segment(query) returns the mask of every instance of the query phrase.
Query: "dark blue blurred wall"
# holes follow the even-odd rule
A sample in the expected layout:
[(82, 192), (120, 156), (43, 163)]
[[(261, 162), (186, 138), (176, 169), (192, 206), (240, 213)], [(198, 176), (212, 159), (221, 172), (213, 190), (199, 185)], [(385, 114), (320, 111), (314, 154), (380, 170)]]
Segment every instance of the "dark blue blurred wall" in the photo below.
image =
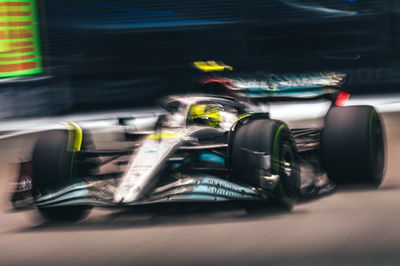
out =
[(49, 69), (47, 74), (68, 79), (71, 87), (71, 107), (76, 108), (117, 107), (151, 103), (156, 96), (185, 91), (190, 88), (192, 80), (197, 73), (190, 67), (190, 62), (197, 60), (220, 60), (235, 67), (239, 71), (301, 72), (306, 71), (331, 70), (350, 72), (350, 86), (356, 88), (376, 87), (378, 83), (388, 87), (396, 84), (400, 77), (399, 52), (399, 1), (393, 0), (186, 0), (137, 0), (133, 1), (123, 0), (41, 0), (40, 7), (45, 62)]

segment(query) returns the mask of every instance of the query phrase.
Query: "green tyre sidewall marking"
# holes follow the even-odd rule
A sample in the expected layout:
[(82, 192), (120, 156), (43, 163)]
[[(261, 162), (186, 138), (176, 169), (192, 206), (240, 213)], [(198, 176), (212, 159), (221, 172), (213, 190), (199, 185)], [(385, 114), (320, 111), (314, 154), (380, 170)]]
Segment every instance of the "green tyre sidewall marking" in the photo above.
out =
[(373, 123), (376, 116), (375, 112), (373, 111), (372, 111), (369, 118), (369, 145), (370, 159), (372, 164), (372, 168), (375, 170), (376, 165), (375, 164), (374, 156), (376, 151), (375, 150), (375, 146), (374, 129), (373, 127), (374, 123)]
[[(280, 151), (280, 138), (282, 130), (287, 129), (287, 125), (285, 124), (281, 124), (276, 131), (276, 133), (274, 137), (273, 148), (272, 156), (271, 161), (272, 159), (272, 165), (271, 169), (272, 174), (279, 174)], [(275, 192), (279, 200), (285, 204), (285, 205), (290, 206), (293, 204), (293, 200), (288, 197), (285, 192), (281, 182), (280, 180), (275, 189)]]
[(273, 149), (272, 156), (272, 169), (271, 169), (273, 174), (279, 174), (279, 164), (280, 146), (279, 148), (280, 140), (280, 136), (283, 129), (287, 128), (288, 127), (284, 124), (280, 124), (278, 128), (274, 137)]
[(372, 167), (372, 172), (373, 174), (372, 179), (376, 181), (380, 181), (375, 178), (381, 174), (379, 171), (382, 169), (378, 169), (379, 165), (378, 161), (377, 163), (378, 158), (376, 158), (376, 152), (377, 147), (376, 146), (375, 129), (374, 125), (376, 124), (376, 121), (378, 117), (377, 112), (374, 110), (372, 110), (369, 119), (369, 144), (370, 160)]

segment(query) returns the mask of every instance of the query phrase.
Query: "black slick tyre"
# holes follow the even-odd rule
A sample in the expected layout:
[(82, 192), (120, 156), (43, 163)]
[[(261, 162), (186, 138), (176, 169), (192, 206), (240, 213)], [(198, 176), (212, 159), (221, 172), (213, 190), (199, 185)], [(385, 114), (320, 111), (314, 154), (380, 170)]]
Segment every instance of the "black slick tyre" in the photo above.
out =
[[(39, 138), (34, 148), (32, 159), (33, 181), (33, 190), (36, 195), (33, 196), (50, 194), (67, 185), (72, 184), (75, 171), (74, 166), (75, 152), (68, 150), (69, 134), (68, 130), (54, 130), (43, 133)], [(40, 207), (38, 208), (41, 215), (48, 220), (55, 221), (76, 221), (85, 217), (88, 214), (89, 206), (75, 206), (49, 207)]]
[(361, 183), (378, 186), (382, 183), (384, 174), (385, 162), (385, 145), (383, 125), (379, 116), (374, 107), (370, 106), (348, 106), (344, 107), (334, 107), (328, 113), (325, 119), (325, 125), (322, 136), (322, 158), (324, 167), (330, 179), (338, 184)]
[(247, 122), (236, 128), (231, 137), (229, 150), (230, 158), (229, 162), (232, 178), (254, 186), (262, 186), (261, 181), (261, 176), (267, 173), (260, 173), (260, 170), (256, 168), (248, 151), (267, 154), (271, 154), (271, 162), (270, 175), (280, 175), (279, 180), (272, 192), (274, 200), (277, 204), (286, 209), (291, 209), (299, 194), (300, 181), (295, 154), (296, 152), (294, 144), (289, 132), (287, 125), (280, 121), (267, 119), (254, 119)]

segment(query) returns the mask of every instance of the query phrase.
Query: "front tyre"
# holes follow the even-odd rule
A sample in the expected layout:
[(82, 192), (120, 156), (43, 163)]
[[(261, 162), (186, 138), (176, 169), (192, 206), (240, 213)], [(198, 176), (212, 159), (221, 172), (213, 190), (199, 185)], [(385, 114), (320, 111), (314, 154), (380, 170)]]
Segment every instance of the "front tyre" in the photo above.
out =
[[(35, 196), (48, 194), (56, 191), (64, 186), (69, 185), (75, 182), (74, 178), (76, 174), (75, 167), (75, 161), (77, 153), (74, 149), (72, 144), (79, 140), (77, 133), (72, 130), (54, 130), (43, 133), (39, 138), (34, 148), (32, 157), (33, 175), (33, 189)], [(59, 207), (38, 207), (39, 213), (46, 219), (52, 221), (63, 221), (67, 222), (81, 220), (89, 213), (90, 207), (86, 206), (61, 206)]]
[[(231, 137), (230, 144), (230, 165), (232, 177), (237, 180), (256, 186), (263, 187), (262, 180), (264, 175), (278, 175), (279, 179), (275, 187), (270, 191), (273, 196), (273, 201), (286, 209), (291, 209), (299, 194), (300, 178), (295, 154), (296, 152), (294, 143), (291, 137), (287, 125), (277, 120), (263, 119), (249, 119), (236, 128)], [(271, 166), (269, 172), (254, 166), (259, 163), (254, 161), (254, 154), (263, 154), (270, 155)]]
[(381, 120), (375, 108), (371, 106), (348, 106), (344, 107), (334, 107), (328, 113), (325, 119), (325, 125), (322, 136), (322, 156), (323, 164), (330, 179), (337, 183), (364, 183), (379, 186), (383, 180), (385, 164), (384, 133)]

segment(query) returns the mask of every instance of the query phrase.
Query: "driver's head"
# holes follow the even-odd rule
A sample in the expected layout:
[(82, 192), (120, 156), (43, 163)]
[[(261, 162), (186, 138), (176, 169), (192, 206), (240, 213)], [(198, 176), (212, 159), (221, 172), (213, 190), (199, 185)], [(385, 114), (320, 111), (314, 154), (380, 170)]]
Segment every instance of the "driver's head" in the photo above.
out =
[(195, 104), (190, 107), (188, 114), (187, 121), (189, 125), (201, 125), (205, 126), (218, 127), (220, 124), (222, 120), (221, 112), (222, 110), (222, 106), (215, 104)]

